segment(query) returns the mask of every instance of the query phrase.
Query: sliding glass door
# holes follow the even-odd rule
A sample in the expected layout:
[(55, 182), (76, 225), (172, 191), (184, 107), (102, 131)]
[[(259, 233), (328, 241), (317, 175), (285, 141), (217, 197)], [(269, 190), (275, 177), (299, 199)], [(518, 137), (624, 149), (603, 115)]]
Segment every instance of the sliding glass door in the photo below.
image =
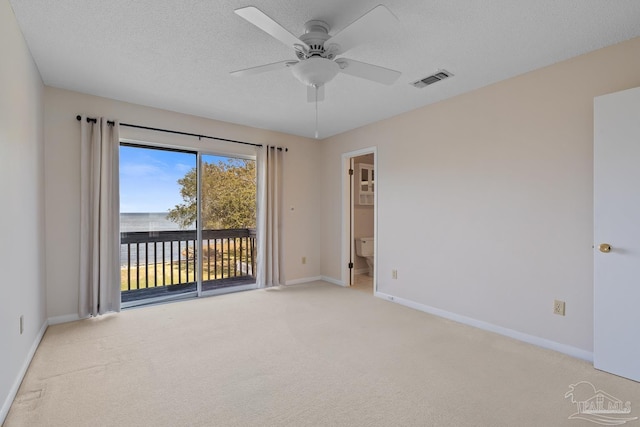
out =
[(202, 291), (206, 292), (240, 286), (244, 287), (255, 284), (256, 258), (256, 167), (255, 160), (212, 155), (201, 155), (201, 216), (202, 254), (201, 263)]
[(255, 239), (256, 185), (255, 160), (202, 154), (192, 151), (168, 149), (122, 143), (120, 150), (120, 227), (121, 291), (123, 307), (150, 303), (170, 299), (255, 287)]

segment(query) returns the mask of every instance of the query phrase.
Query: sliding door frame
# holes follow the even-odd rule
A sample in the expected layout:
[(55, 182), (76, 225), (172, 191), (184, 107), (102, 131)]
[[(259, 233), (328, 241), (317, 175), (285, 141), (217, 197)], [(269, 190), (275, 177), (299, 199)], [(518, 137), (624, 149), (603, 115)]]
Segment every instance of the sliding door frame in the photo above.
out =
[[(202, 248), (202, 224), (202, 211), (201, 207), (202, 193), (202, 187), (201, 183), (202, 177), (203, 156), (212, 156), (241, 159), (257, 161), (257, 155), (252, 155), (211, 150), (205, 150), (188, 146), (151, 142), (144, 140), (125, 138), (120, 138), (119, 145), (124, 146), (180, 152), (187, 154), (194, 154), (196, 158), (197, 192), (196, 209), (197, 209), (196, 222), (196, 246)], [(195, 251), (200, 256), (196, 256), (196, 263), (195, 267), (196, 271), (196, 290), (172, 296), (164, 296), (153, 297), (131, 302), (122, 303), (122, 308), (130, 308), (141, 306), (175, 301), (236, 292), (255, 289), (259, 288), (257, 283), (242, 285), (204, 291), (202, 286), (203, 280), (202, 273), (203, 263), (202, 249), (199, 251)], [(257, 196), (255, 201), (257, 205)]]

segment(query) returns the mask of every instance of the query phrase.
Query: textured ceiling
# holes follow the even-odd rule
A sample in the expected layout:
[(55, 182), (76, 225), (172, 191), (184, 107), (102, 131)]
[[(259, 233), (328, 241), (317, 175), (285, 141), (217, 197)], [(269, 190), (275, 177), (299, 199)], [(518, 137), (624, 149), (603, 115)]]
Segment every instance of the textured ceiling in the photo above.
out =
[[(322, 19), (331, 25), (333, 34), (377, 5), (380, 0), (297, 0), (263, 0), (259, 2), (220, 0), (9, 0), (44, 81), (47, 85), (154, 107), (298, 135), (313, 137), (315, 130), (315, 105), (306, 102), (306, 88), (286, 69), (241, 78), (229, 76), (230, 71), (296, 58), (293, 50), (273, 39), (235, 14), (234, 9), (253, 4), (297, 36), (303, 33), (303, 24), (310, 19)], [(387, 0), (384, 4), (399, 18), (396, 28), (380, 28), (381, 38), (350, 50), (345, 57), (402, 71), (402, 76), (394, 85), (386, 86), (339, 73), (326, 87), (326, 98), (319, 106), (320, 139), (429, 104), (596, 49), (640, 36), (640, 0), (483, 0)], [(454, 73), (454, 77), (422, 90), (408, 84), (442, 68)]]

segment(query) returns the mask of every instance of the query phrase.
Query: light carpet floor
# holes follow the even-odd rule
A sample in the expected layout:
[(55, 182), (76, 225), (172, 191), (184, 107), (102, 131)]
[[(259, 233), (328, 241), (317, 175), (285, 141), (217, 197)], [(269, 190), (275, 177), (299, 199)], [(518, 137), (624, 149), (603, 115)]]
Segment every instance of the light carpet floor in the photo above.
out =
[[(568, 419), (577, 406), (565, 397), (570, 385), (584, 381), (632, 405), (631, 418), (640, 414), (640, 384), (595, 370), (590, 363), (400, 306), (348, 288), (318, 282), (310, 284), (232, 294), (129, 310), (118, 314), (49, 327), (34, 357), (5, 423), (6, 427), (21, 426), (565, 426), (597, 425), (585, 420)], [(640, 425), (636, 419), (628, 425)]]

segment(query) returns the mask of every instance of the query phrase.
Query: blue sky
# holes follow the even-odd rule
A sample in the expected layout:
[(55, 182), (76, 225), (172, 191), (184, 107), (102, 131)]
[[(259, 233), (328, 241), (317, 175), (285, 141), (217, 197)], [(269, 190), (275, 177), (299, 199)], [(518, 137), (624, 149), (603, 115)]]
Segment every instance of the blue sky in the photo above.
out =
[[(124, 213), (137, 212), (166, 212), (174, 206), (183, 202), (180, 192), (180, 185), (176, 182), (197, 165), (196, 154), (135, 147), (120, 146), (120, 211)], [(227, 159), (225, 157), (205, 156), (203, 160), (209, 163)]]

